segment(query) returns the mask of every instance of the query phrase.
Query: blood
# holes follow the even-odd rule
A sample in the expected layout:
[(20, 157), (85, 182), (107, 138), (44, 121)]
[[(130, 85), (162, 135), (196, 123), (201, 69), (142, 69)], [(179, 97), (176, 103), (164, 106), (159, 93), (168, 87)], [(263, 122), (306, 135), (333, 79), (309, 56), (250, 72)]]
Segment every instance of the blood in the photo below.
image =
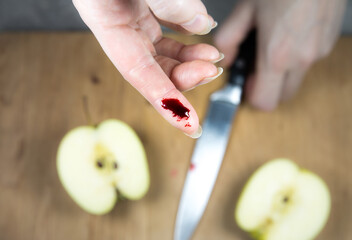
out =
[(190, 123), (188, 121), (185, 125), (185, 127), (191, 127)]
[(190, 116), (189, 114), (190, 110), (183, 105), (178, 99), (172, 98), (167, 98), (162, 100), (162, 104), (161, 105), (164, 109), (172, 111), (173, 115), (173, 117), (177, 117), (179, 121), (184, 118), (187, 120)]
[(191, 162), (189, 169), (191, 171), (193, 171), (195, 169), (195, 165), (192, 163)]

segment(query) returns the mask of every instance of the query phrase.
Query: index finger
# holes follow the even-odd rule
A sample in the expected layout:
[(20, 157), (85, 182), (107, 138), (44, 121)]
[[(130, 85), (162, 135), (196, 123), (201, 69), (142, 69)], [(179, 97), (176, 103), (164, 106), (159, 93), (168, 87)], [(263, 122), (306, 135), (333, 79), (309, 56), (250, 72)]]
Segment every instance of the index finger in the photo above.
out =
[(194, 137), (199, 137), (199, 119), (194, 109), (185, 97), (178, 91), (151, 54), (150, 48), (146, 46), (145, 42), (136, 31), (128, 26), (117, 26), (113, 28), (93, 30), (94, 33), (107, 55), (126, 80), (140, 92), (166, 120), (174, 126), (185, 133)]

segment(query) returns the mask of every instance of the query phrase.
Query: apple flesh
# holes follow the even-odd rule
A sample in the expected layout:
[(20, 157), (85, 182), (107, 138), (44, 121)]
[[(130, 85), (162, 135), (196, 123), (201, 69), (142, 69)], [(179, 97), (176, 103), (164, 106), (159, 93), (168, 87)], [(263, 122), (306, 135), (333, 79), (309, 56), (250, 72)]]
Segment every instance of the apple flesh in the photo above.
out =
[(142, 198), (146, 193), (149, 187), (150, 180), (146, 155), (142, 143), (132, 128), (123, 122), (116, 120), (106, 120), (96, 127), (90, 126), (84, 126), (73, 129), (65, 135), (60, 144), (57, 155), (57, 169), (59, 177), (64, 187), (68, 193), (78, 205), (88, 212), (94, 214), (103, 214), (109, 212), (114, 206), (120, 196), (128, 199), (135, 200)]
[(308, 240), (313, 239), (323, 228), (329, 216), (331, 200), (328, 188), (322, 179), (313, 173), (307, 170), (301, 169), (294, 163), (287, 159), (276, 159), (265, 164), (254, 173), (244, 188), (236, 207), (235, 214), (235, 218), (238, 225), (244, 230), (250, 233), (254, 239), (281, 240)]

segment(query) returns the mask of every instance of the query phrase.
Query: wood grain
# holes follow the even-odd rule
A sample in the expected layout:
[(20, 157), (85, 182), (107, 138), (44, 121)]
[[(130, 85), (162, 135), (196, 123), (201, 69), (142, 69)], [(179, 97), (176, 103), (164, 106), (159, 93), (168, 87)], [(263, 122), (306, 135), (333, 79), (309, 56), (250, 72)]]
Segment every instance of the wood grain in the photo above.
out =
[[(120, 75), (104, 54), (93, 36), (88, 33), (4, 33), (0, 35), (0, 240), (80, 239), (160, 240), (172, 239), (175, 218), (185, 176), (195, 141), (170, 126), (156, 112)], [(324, 240), (336, 239), (348, 240), (352, 238), (352, 144), (352, 38), (341, 38), (331, 55), (314, 66), (310, 71), (298, 95), (292, 100), (283, 104), (273, 113), (260, 112), (244, 104), (237, 115), (229, 145), (217, 183), (204, 216), (194, 236), (194, 240), (232, 239), (248, 239), (247, 235), (238, 229), (233, 218), (233, 211), (240, 191), (246, 180), (255, 169), (268, 160), (278, 157), (289, 157), (302, 166), (316, 172), (328, 183), (332, 196), (332, 211), (327, 225), (317, 239)], [(147, 152), (151, 175), (151, 187), (145, 199), (135, 202), (121, 201), (110, 214), (103, 216), (92, 216), (82, 211), (67, 195), (60, 183), (56, 171), (56, 149), (61, 139), (67, 131), (77, 126), (87, 124), (82, 105), (82, 96), (87, 96), (92, 117), (96, 123), (108, 118), (118, 118), (130, 124), (141, 137)], [(198, 112), (201, 120), (205, 114), (209, 94), (220, 87), (226, 78), (226, 74), (211, 84), (198, 88), (185, 94)], [(201, 38), (173, 36), (187, 43), (205, 41)]]

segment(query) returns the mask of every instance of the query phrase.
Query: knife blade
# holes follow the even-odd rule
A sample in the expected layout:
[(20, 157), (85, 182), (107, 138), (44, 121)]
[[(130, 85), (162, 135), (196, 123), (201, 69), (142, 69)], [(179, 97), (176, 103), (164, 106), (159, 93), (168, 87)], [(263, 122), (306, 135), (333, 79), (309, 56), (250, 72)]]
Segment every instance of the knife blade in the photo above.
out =
[(208, 110), (203, 125), (203, 135), (197, 140), (191, 160), (191, 166), (195, 166), (188, 170), (177, 214), (174, 236), (174, 240), (189, 240), (192, 236), (203, 214), (206, 207), (219, 172), (226, 149), (231, 130), (232, 121), (241, 101), (242, 91), (246, 78), (253, 68), (255, 56), (255, 44), (256, 42), (254, 29), (248, 35), (245, 41), (241, 44), (239, 52), (237, 57), (230, 69), (230, 77), (228, 82), (225, 87), (211, 94)]

